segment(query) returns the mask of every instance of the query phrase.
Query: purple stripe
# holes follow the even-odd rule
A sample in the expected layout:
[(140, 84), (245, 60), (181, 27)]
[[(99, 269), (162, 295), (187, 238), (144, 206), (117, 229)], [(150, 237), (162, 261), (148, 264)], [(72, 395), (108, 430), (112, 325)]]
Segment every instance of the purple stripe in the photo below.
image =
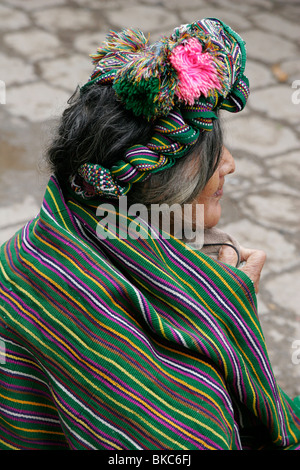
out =
[(139, 157), (142, 156), (151, 157), (155, 157), (156, 160), (158, 155), (147, 147), (140, 147), (138, 148), (137, 148), (127, 151), (126, 155), (126, 159), (129, 160), (129, 158), (137, 156)]
[[(40, 440), (30, 438), (26, 438), (19, 434), (17, 434), (9, 429), (7, 426), (3, 427), (0, 421), (1, 438), (5, 440), (6, 443), (13, 446), (18, 448), (16, 449), (37, 450), (37, 446), (41, 446), (41, 447), (45, 448), (45, 446), (53, 446), (53, 448), (62, 447), (60, 448), (65, 449), (68, 447), (64, 441), (53, 438), (45, 439), (40, 441), (41, 437), (39, 434)], [(15, 439), (17, 439), (18, 443), (18, 447), (15, 443), (15, 441), (11, 441), (3, 437), (8, 435)], [(63, 433), (61, 433), (61, 438), (64, 439)], [(23, 444), (28, 443), (31, 446), (23, 445)]]
[[(93, 425), (91, 421), (87, 421), (87, 420), (83, 415), (79, 415), (78, 420), (76, 418), (78, 413), (73, 407), (60, 396), (59, 396), (57, 392), (53, 391), (56, 398), (56, 402), (61, 409), (60, 413), (62, 414), (70, 420), (77, 426), (75, 427), (86, 431), (84, 432), (91, 436), (94, 441), (102, 444), (105, 448), (110, 449), (114, 449), (114, 446), (110, 446), (102, 440), (104, 439), (108, 440), (114, 443), (118, 446), (122, 448), (122, 444), (120, 440), (102, 431), (101, 433), (101, 427), (97, 427)], [(74, 417), (68, 415), (61, 406), (61, 405), (74, 415)], [(83, 426), (79, 421), (79, 420), (84, 421), (87, 426)], [(92, 433), (89, 428), (96, 430), (96, 435)], [(102, 434), (103, 439), (96, 436), (101, 436)], [(83, 441), (79, 441), (85, 445)], [(73, 435), (76, 439), (78, 438)]]

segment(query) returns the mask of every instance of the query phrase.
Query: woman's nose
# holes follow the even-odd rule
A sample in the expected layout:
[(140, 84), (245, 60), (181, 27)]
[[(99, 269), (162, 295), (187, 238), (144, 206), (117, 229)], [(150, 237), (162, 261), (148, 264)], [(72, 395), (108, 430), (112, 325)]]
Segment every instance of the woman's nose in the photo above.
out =
[(235, 161), (232, 155), (226, 147), (223, 147), (223, 151), (221, 160), (220, 171), (223, 177), (224, 176), (234, 172), (235, 170)]

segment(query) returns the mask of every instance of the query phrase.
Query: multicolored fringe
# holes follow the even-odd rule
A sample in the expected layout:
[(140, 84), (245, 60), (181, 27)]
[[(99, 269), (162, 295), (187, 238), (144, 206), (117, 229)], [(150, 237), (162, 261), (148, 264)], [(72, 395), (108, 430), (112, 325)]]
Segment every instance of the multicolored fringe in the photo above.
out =
[(176, 29), (170, 37), (165, 37), (150, 46), (143, 33), (137, 30), (125, 30), (119, 33), (111, 32), (97, 54), (92, 56), (96, 67), (90, 79), (82, 88), (82, 92), (93, 84), (110, 84), (125, 107), (136, 115), (155, 122), (154, 135), (146, 147), (137, 145), (129, 149), (125, 156), (110, 169), (105, 168), (100, 165), (94, 166), (96, 173), (92, 178), (90, 173), (92, 165), (86, 164), (78, 171), (87, 183), (93, 184), (97, 195), (105, 194), (109, 197), (117, 197), (128, 192), (133, 182), (142, 181), (152, 173), (174, 166), (177, 159), (187, 154), (199, 136), (199, 132), (212, 130), (218, 109), (225, 109), (231, 112), (239, 112), (244, 108), (249, 94), (249, 83), (244, 74), (246, 55), (244, 44), (241, 37), (218, 19), (205, 19)]

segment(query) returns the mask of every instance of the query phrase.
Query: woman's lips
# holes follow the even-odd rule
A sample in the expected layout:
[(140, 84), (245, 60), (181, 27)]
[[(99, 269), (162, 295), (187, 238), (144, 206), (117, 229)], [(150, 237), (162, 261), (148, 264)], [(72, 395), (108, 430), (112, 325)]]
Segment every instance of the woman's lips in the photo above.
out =
[(223, 194), (223, 188), (218, 189), (216, 192), (215, 192), (213, 196), (216, 197), (221, 197)]

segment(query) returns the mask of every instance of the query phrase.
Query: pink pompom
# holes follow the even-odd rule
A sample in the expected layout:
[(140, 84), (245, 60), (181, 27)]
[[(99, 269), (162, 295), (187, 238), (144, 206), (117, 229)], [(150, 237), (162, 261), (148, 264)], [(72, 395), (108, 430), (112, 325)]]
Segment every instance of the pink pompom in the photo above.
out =
[(172, 65), (178, 73), (179, 83), (177, 93), (178, 98), (191, 105), (203, 94), (205, 98), (212, 89), (221, 90), (222, 88), (218, 75), (217, 69), (211, 54), (207, 52), (202, 53), (202, 44), (195, 38), (190, 38), (185, 42), (175, 47), (172, 52), (170, 59)]

